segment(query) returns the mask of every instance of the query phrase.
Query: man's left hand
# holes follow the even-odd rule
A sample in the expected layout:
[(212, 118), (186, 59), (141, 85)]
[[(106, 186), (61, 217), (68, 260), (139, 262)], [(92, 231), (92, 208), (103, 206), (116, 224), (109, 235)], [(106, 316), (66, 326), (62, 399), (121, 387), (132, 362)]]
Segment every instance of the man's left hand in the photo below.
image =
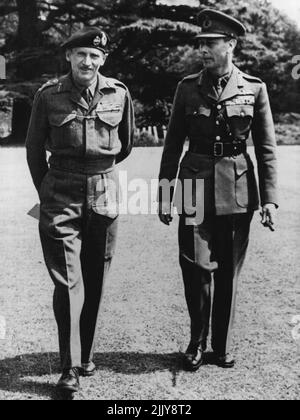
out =
[(261, 223), (264, 225), (262, 226), (269, 228), (273, 233), (275, 230), (276, 218), (276, 214), (277, 210), (276, 205), (272, 203), (268, 203), (270, 204), (265, 204), (262, 209), (262, 213), (261, 214), (262, 218)]

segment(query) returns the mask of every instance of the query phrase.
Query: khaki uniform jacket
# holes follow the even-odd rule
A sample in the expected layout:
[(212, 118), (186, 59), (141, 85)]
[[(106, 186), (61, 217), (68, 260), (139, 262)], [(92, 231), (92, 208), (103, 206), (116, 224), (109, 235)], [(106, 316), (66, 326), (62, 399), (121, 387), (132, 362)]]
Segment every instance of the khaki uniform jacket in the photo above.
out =
[[(240, 141), (246, 142), (251, 132), (253, 139), (257, 161), (259, 178), (259, 185), (261, 204), (271, 203), (278, 204), (277, 189), (277, 176), (276, 145), (274, 125), (266, 85), (259, 79), (246, 74), (234, 67), (231, 77), (221, 96), (218, 97), (212, 83), (205, 70), (198, 74), (187, 77), (178, 85), (163, 154), (159, 179), (173, 181), (177, 176), (181, 156), (186, 138), (190, 140), (190, 151), (196, 150), (200, 146), (211, 147), (215, 141), (229, 142)], [(194, 153), (187, 153), (181, 162), (179, 179), (204, 179), (205, 201), (205, 212), (220, 215), (225, 215), (250, 212), (259, 208), (259, 196), (253, 163), (247, 152), (235, 157), (215, 157), (211, 155)]]
[(116, 162), (121, 162), (130, 154), (133, 145), (134, 123), (134, 115), (133, 104), (128, 90), (124, 84), (114, 79), (107, 78), (99, 74), (95, 96), (90, 107), (82, 97), (81, 93), (72, 80), (72, 75), (68, 74), (48, 86), (40, 89), (35, 98), (26, 142), (28, 162), (35, 186), (39, 192), (43, 178), (48, 170), (48, 164), (46, 158), (46, 151), (50, 152), (54, 158), (79, 160), (84, 166), (85, 162), (103, 161), (104, 171), (106, 166), (110, 168)]

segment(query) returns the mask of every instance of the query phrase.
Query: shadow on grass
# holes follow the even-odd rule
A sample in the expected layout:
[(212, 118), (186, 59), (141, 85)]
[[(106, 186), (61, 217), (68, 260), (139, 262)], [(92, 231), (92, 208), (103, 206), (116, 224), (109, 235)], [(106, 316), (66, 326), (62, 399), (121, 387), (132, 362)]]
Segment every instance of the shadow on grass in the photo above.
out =
[[(27, 394), (29, 398), (42, 397), (56, 400), (67, 399), (63, 396), (58, 394), (55, 387), (60, 371), (59, 355), (55, 353), (27, 354), (8, 359), (0, 360), (0, 391), (18, 394)], [(124, 352), (113, 352), (111, 353), (97, 353), (94, 358), (97, 368), (98, 373), (102, 371), (127, 375), (138, 375), (163, 371), (170, 371), (172, 375), (173, 386), (175, 387), (177, 383), (177, 376), (180, 371), (185, 370), (183, 355), (180, 353), (164, 354)], [(213, 359), (212, 354), (205, 354), (205, 365), (213, 364)], [(57, 378), (53, 379), (52, 375), (57, 375)]]
[[(42, 380), (46, 376), (60, 373), (59, 372), (59, 358), (58, 354), (52, 353), (47, 353), (43, 354), (26, 354), (18, 356), (14, 358), (0, 360), (0, 390), (17, 394), (28, 394), (28, 399), (33, 398), (36, 396), (44, 397), (48, 397), (52, 399), (59, 399), (59, 396), (56, 395), (55, 384), (51, 384), (49, 379)], [(36, 381), (36, 377), (40, 377), (42, 382)]]

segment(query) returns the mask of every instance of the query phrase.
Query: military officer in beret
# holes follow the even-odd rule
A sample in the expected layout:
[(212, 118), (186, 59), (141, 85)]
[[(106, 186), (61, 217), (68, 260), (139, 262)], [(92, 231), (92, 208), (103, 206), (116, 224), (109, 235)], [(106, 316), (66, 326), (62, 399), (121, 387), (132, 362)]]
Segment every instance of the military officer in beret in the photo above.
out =
[[(104, 281), (109, 271), (115, 247), (118, 221), (118, 188), (115, 165), (127, 158), (131, 151), (133, 143), (134, 121), (133, 104), (127, 87), (117, 80), (105, 77), (99, 72), (107, 57), (108, 35), (97, 27), (88, 27), (74, 34), (63, 46), (67, 60), (71, 66), (71, 73), (47, 84), (39, 90), (35, 98), (26, 142), (28, 163), (41, 203), (40, 224), (39, 229), (46, 265), (55, 286), (54, 299), (54, 310), (58, 328), (60, 352), (63, 374), (58, 384), (61, 390), (76, 392), (79, 388), (79, 375), (92, 376), (95, 372), (93, 356), (98, 315)], [(47, 150), (51, 154), (48, 162), (46, 157)]]
[[(204, 180), (204, 216), (202, 224), (196, 218), (187, 220), (187, 215), (184, 211), (180, 216), (179, 235), (180, 259), (184, 282), (187, 304), (191, 321), (191, 340), (186, 353), (186, 360), (189, 369), (196, 371), (203, 364), (203, 354), (207, 347), (210, 319), (212, 311), (212, 346), (215, 356), (216, 364), (224, 368), (232, 368), (235, 363), (231, 353), (231, 341), (236, 302), (236, 295), (239, 277), (245, 258), (249, 240), (250, 225), (255, 211), (262, 205), (262, 224), (274, 231), (276, 211), (278, 205), (277, 188), (276, 144), (273, 120), (266, 86), (260, 79), (244, 73), (233, 64), (233, 55), (239, 37), (244, 36), (246, 31), (244, 25), (226, 14), (207, 8), (199, 14), (199, 23), (202, 29), (199, 38), (204, 68), (200, 73), (185, 78), (178, 86), (162, 159), (159, 180), (175, 180), (179, 168), (179, 179), (184, 186), (184, 180), (193, 180), (192, 197), (196, 201), (196, 180)], [(172, 220), (170, 201), (162, 197), (168, 196), (160, 191), (160, 220), (168, 226)], [(260, 200), (253, 162), (247, 152), (247, 145), (250, 133), (252, 133), (258, 167)], [(179, 165), (186, 137), (189, 139), (189, 149)], [(214, 282), (213, 307), (211, 311), (211, 287), (212, 278)]]

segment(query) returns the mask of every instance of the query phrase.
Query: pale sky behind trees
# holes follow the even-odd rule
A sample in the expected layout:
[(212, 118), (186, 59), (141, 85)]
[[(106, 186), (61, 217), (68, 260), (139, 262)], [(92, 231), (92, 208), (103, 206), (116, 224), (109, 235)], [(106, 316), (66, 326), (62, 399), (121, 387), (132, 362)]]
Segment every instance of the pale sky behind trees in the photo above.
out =
[[(291, 18), (297, 22), (299, 27), (300, 27), (300, 1), (298, 0), (270, 0), (271, 3), (278, 8), (283, 11)], [(198, 6), (200, 1), (196, 0), (160, 0), (161, 3), (165, 3), (173, 5), (187, 4), (193, 6)]]

